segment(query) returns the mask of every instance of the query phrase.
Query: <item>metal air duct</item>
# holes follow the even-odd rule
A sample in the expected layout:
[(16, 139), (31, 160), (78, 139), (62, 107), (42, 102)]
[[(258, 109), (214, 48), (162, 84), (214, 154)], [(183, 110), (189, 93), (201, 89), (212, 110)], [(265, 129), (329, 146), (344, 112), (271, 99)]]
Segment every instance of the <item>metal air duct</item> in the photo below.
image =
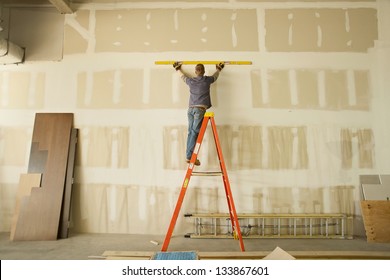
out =
[(25, 50), (22, 48), (5, 39), (0, 38), (0, 64), (11, 64), (22, 63), (24, 60)]

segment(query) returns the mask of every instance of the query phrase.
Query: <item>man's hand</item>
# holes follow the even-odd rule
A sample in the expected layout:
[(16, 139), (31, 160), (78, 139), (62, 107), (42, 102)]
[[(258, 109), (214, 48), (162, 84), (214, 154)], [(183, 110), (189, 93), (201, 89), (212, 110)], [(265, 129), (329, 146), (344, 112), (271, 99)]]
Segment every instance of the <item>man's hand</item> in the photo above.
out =
[(173, 62), (173, 67), (174, 67), (176, 71), (180, 70), (180, 69), (182, 65), (182, 63), (180, 62), (175, 62), (174, 64)]
[(216, 64), (216, 69), (220, 71), (224, 68), (224, 63), (222, 62), (218, 63), (220, 64)]

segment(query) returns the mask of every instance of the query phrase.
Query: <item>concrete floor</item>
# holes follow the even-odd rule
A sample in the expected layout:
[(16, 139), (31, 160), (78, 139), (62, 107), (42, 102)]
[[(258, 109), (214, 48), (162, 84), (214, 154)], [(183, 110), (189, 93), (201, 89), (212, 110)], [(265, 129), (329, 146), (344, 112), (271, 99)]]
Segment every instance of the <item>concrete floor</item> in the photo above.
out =
[[(156, 252), (160, 251), (164, 236), (148, 235), (113, 234), (83, 234), (71, 233), (69, 238), (53, 241), (9, 241), (10, 233), (0, 233), (0, 260), (79, 260), (96, 259), (101, 258), (105, 251), (152, 251)], [(334, 258), (351, 259), (390, 259), (390, 243), (368, 243), (365, 238), (355, 238), (350, 240), (342, 239), (244, 239), (246, 252), (261, 252), (265, 253), (273, 251), (277, 246), (293, 256), (303, 252), (314, 255), (326, 252), (329, 255), (334, 254)], [(222, 255), (231, 253), (240, 254), (239, 241), (231, 239), (201, 239), (185, 238), (182, 236), (173, 236), (169, 245), (168, 251), (186, 251), (209, 252), (218, 252)], [(151, 241), (158, 241), (158, 245), (153, 244)], [(340, 257), (340, 253), (344, 254), (344, 257)], [(330, 256), (322, 258), (328, 259)]]

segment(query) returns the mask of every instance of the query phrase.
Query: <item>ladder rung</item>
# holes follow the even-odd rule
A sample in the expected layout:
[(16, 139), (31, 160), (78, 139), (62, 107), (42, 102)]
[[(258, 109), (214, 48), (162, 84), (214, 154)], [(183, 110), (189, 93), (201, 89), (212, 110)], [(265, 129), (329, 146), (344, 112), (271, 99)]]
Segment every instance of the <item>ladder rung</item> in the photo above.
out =
[(192, 175), (195, 176), (218, 176), (222, 175), (222, 172), (214, 171), (216, 172), (212, 171), (210, 172), (192, 172)]

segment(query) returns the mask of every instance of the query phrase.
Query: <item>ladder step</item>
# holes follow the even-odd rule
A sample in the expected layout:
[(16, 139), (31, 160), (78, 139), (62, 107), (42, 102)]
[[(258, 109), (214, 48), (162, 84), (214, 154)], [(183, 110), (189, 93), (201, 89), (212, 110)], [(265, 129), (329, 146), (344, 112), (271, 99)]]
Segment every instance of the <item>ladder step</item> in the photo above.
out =
[(224, 173), (216, 171), (214, 172), (215, 171), (211, 171), (209, 172), (192, 172), (192, 176), (219, 176), (223, 174)]

